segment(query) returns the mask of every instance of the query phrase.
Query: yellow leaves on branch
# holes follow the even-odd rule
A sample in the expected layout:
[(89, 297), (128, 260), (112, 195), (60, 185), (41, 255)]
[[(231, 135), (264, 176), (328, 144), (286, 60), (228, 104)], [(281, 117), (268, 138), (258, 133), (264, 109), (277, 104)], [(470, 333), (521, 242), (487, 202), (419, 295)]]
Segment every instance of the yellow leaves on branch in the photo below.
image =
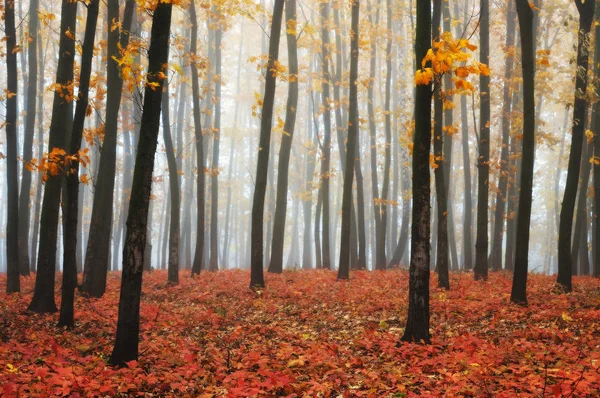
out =
[[(25, 164), (25, 166), (30, 172), (36, 170), (43, 173), (41, 181), (46, 182), (50, 177), (65, 173), (67, 176), (75, 172), (73, 164), (77, 162), (81, 164), (84, 168), (88, 166), (90, 162), (89, 153), (89, 148), (79, 150), (77, 154), (68, 155), (64, 149), (54, 147), (51, 152), (47, 153), (38, 161), (35, 158)], [(80, 178), (81, 182), (86, 184), (89, 180), (88, 175), (84, 174)]]
[[(455, 74), (453, 79), (457, 93), (472, 92), (476, 91), (473, 84), (466, 80), (471, 74), (489, 76), (491, 72), (489, 67), (483, 63), (475, 62), (467, 65), (473, 55), (469, 52), (476, 50), (478, 46), (472, 45), (467, 39), (461, 39), (455, 40), (450, 32), (444, 32), (440, 37), (433, 42), (433, 48), (429, 49), (421, 64), (421, 69), (417, 70), (415, 76), (415, 84), (420, 85), (428, 85), (434, 81), (440, 81), (442, 76), (449, 73)], [(450, 109), (451, 104), (445, 104), (445, 108)]]

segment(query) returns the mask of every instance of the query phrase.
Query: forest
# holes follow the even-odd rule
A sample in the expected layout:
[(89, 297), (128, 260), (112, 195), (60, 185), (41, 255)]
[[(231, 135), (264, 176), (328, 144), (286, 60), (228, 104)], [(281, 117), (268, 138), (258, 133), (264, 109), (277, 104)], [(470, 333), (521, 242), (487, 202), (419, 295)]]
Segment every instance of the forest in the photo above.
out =
[(0, 45), (0, 258), (0, 396), (360, 397), (474, 396), (594, 397), (600, 387), (600, 0), (4, 0), (0, 6), (4, 33)]

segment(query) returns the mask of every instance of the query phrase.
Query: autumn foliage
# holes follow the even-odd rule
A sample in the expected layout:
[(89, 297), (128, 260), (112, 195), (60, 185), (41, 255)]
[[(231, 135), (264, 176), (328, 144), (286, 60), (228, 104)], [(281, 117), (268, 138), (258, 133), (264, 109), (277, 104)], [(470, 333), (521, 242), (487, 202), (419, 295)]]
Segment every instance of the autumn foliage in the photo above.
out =
[(546, 396), (550, 397), (593, 396), (600, 388), (600, 279), (577, 278), (573, 294), (555, 294), (553, 276), (531, 275), (529, 308), (509, 304), (510, 282), (509, 274), (493, 273), (488, 283), (473, 283), (471, 274), (451, 274), (453, 291), (432, 290), (433, 345), (398, 344), (406, 320), (407, 272), (355, 272), (349, 282), (337, 282), (332, 271), (301, 271), (267, 276), (267, 290), (255, 293), (247, 288), (248, 274), (245, 270), (204, 273), (194, 279), (182, 275), (179, 286), (166, 285), (166, 273), (161, 271), (146, 275), (142, 294), (140, 360), (121, 370), (107, 366), (115, 331), (120, 275), (110, 274), (107, 294), (101, 299), (76, 298), (76, 328), (69, 330), (56, 328), (56, 317), (25, 313), (33, 287), (33, 277), (24, 278), (24, 295), (0, 295), (0, 395), (5, 396), (134, 396), (142, 393), (183, 396), (394, 396)]

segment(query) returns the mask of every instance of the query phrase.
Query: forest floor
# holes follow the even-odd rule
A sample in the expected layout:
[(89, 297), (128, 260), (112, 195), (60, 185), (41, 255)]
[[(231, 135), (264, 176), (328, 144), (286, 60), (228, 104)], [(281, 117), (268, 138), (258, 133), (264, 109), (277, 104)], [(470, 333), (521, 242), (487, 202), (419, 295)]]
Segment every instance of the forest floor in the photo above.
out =
[[(23, 279), (21, 295), (0, 294), (0, 395), (5, 396), (225, 396), (332, 396), (359, 396), (382, 397), (428, 396), (569, 397), (597, 396), (600, 386), (600, 280), (582, 276), (574, 279), (574, 292), (567, 295), (555, 293), (553, 276), (530, 275), (528, 308), (509, 304), (511, 277), (505, 273), (492, 273), (488, 282), (474, 282), (471, 273), (451, 274), (451, 290), (446, 292), (433, 287), (438, 283), (432, 273), (431, 311), (432, 345), (399, 344), (407, 311), (407, 271), (353, 272), (351, 282), (337, 282), (332, 271), (292, 271), (266, 277), (267, 288), (258, 294), (248, 289), (249, 273), (245, 271), (204, 272), (194, 280), (183, 270), (179, 286), (166, 286), (167, 272), (159, 271), (144, 275), (141, 311), (140, 361), (131, 361), (125, 369), (107, 367), (116, 328), (120, 274), (110, 273), (107, 293), (102, 299), (76, 298), (76, 326), (72, 331), (55, 327), (59, 315), (38, 315), (25, 312), (33, 291), (34, 276)], [(0, 275), (0, 286), (5, 287), (6, 275)], [(60, 284), (57, 276), (57, 298)]]

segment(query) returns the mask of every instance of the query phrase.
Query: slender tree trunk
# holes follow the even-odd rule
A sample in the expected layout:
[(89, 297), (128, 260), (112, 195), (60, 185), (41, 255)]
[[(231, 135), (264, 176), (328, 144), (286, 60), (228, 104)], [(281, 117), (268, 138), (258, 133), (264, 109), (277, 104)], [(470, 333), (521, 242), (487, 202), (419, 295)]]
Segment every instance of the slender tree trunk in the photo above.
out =
[(534, 15), (528, 0), (516, 0), (516, 6), (518, 15), (521, 38), (524, 104), (523, 109), (523, 163), (521, 171), (521, 182), (519, 202), (519, 212), (517, 218), (515, 261), (515, 267), (511, 297), (512, 302), (523, 304), (527, 304), (526, 288), (528, 267), (528, 260), (533, 179), (535, 152), (535, 99), (534, 95), (535, 75), (535, 63), (533, 19)]
[(177, 163), (175, 156), (171, 133), (169, 105), (169, 91), (168, 80), (165, 78), (164, 87), (164, 91), (162, 97), (162, 110), (163, 138), (165, 143), (165, 147), (168, 166), (169, 177), (170, 205), (169, 243), (168, 270), (168, 279), (169, 283), (177, 284), (179, 281), (179, 250), (180, 228), (180, 215), (181, 197), (179, 177)]
[[(193, 116), (196, 146), (197, 190), (197, 229), (195, 251), (194, 259), (192, 269), (192, 275), (200, 273), (202, 266), (204, 247), (205, 196), (204, 151), (200, 104), (200, 90), (198, 72), (198, 67), (196, 62), (191, 62), (192, 93), (193, 101)], [(194, 0), (190, 4), (191, 33), (190, 48), (190, 54), (195, 57), (197, 53), (197, 44), (198, 30), (197, 17)]]
[(289, 71), (289, 80), (288, 97), (286, 107), (286, 116), (279, 154), (277, 181), (276, 206), (274, 218), (273, 234), (269, 272), (280, 273), (283, 271), (283, 249), (284, 243), (287, 206), (289, 170), (290, 157), (296, 122), (296, 112), (298, 101), (298, 64), (296, 30), (289, 26), (295, 26), (296, 17), (296, 0), (286, 0), (285, 11), (285, 20), (289, 22), (286, 31), (288, 53)]
[(106, 289), (106, 276), (108, 268), (111, 232), (113, 219), (113, 207), (116, 170), (117, 138), (118, 119), (121, 101), (123, 82), (119, 69), (117, 61), (121, 56), (120, 48), (126, 48), (129, 42), (129, 38), (135, 6), (135, 0), (126, 0), (122, 29), (119, 29), (119, 0), (107, 0), (107, 7), (108, 32), (107, 41), (107, 94), (104, 138), (95, 189), (85, 262), (82, 290), (92, 297), (101, 297)]
[[(595, 161), (593, 164), (594, 192), (594, 201), (593, 210), (595, 235), (592, 243), (595, 250), (592, 273), (596, 277), (600, 277), (600, 162)], [(600, 24), (595, 24), (595, 38), (596, 36), (594, 52), (594, 74), (596, 81), (596, 95), (600, 95)], [(594, 144), (594, 152), (595, 160), (600, 160), (600, 100), (594, 103), (593, 111), (595, 115), (593, 129), (595, 132), (593, 146)], [(595, 14), (596, 22), (600, 17), (600, 2), (596, 2)], [(558, 210), (558, 199), (555, 200), (556, 208)], [(558, 177), (556, 181), (556, 186), (558, 186)], [(561, 146), (561, 155), (562, 151), (563, 146)]]
[(228, 179), (229, 183), (227, 189), (227, 197), (226, 210), (224, 238), (223, 241), (222, 255), (221, 259), (223, 264), (221, 265), (225, 268), (227, 268), (229, 263), (228, 259), (229, 253), (230, 230), (231, 230), (230, 226), (231, 210), (232, 205), (231, 201), (232, 197), (233, 168), (234, 161), (235, 141), (232, 137), (230, 152), (229, 157), (229, 162)]
[(324, 109), (323, 116), (324, 131), (322, 151), (323, 155), (321, 163), (322, 193), (322, 267), (325, 269), (331, 269), (330, 232), (330, 167), (331, 158), (330, 154), (331, 150), (331, 112), (329, 103), (330, 98), (329, 49), (330, 44), (328, 23), (329, 19), (329, 2), (327, 1), (319, 4), (321, 19), (322, 47), (322, 73), (323, 77), (322, 84), (322, 105)]
[(509, 0), (506, 13), (507, 23), (507, 31), (505, 45), (507, 53), (505, 59), (505, 66), (503, 96), (502, 121), (502, 141), (498, 182), (498, 190), (496, 198), (496, 202), (494, 218), (494, 226), (492, 238), (492, 247), (490, 257), (490, 267), (494, 270), (500, 270), (502, 266), (503, 233), (504, 229), (506, 204), (508, 188), (509, 141), (511, 125), (511, 117), (512, 96), (510, 87), (513, 74), (514, 62), (514, 57), (511, 52), (514, 48), (515, 36), (515, 11), (512, 0)]
[(353, 179), (355, 171), (356, 146), (358, 146), (359, 138), (358, 89), (356, 84), (358, 76), (359, 46), (358, 47), (359, 33), (359, 19), (360, 5), (359, 0), (353, 0), (352, 5), (351, 30), (351, 52), (349, 85), (350, 89), (349, 100), (349, 111), (347, 149), (346, 162), (344, 176), (342, 207), (342, 219), (340, 253), (338, 275), (338, 279), (349, 279), (350, 261), (350, 253), (348, 249), (350, 245), (350, 236), (352, 212), (352, 201)]
[(264, 288), (263, 262), (263, 248), (264, 203), (265, 201), (271, 136), (276, 80), (276, 74), (271, 73), (279, 56), (279, 46), (284, 4), (284, 0), (275, 0), (274, 4), (269, 43), (269, 55), (266, 75), (265, 90), (261, 115), (261, 125), (255, 186), (252, 213), (251, 254), (251, 275), (250, 288)]
[[(589, 269), (589, 261), (586, 255), (580, 257), (581, 247), (585, 247), (585, 251), (587, 255), (587, 243), (588, 239), (587, 226), (587, 208), (588, 190), (591, 168), (590, 160), (593, 156), (593, 144), (585, 142), (583, 144), (583, 151), (584, 155), (581, 160), (581, 182), (579, 187), (579, 191), (577, 199), (577, 210), (573, 240), (571, 252), (573, 268), (577, 275), (582, 273), (579, 270)], [(591, 126), (595, 124), (595, 115), (593, 115)]]
[[(17, 68), (16, 35), (14, 1), (5, 0), (4, 16), (6, 40), (7, 93), (6, 104), (6, 124), (7, 192), (6, 203), (7, 215), (6, 238), (7, 280), (6, 293), (20, 292), (20, 274), (28, 274), (28, 264), (26, 264), (26, 272), (20, 267), (19, 258), (19, 244), (18, 240), (19, 222), (18, 162), (17, 123), (17, 99), (18, 83)], [(26, 194), (29, 198), (29, 189)], [(28, 251), (25, 246), (24, 252)]]
[[(38, 253), (38, 261), (34, 294), (28, 310), (39, 313), (52, 313), (57, 311), (54, 296), (54, 292), (60, 200), (62, 175), (53, 176), (49, 174), (45, 185), (40, 226), (40, 245)], [(75, 47), (75, 41), (67, 36), (69, 29), (74, 35), (76, 25), (77, 3), (73, 3), (68, 0), (63, 0), (61, 8), (61, 21), (58, 65), (56, 75), (56, 83), (62, 87), (55, 90), (49, 138), (48, 153), (55, 149), (65, 149), (65, 134), (70, 128), (69, 123), (71, 119), (69, 102), (65, 101), (63, 89), (73, 82), (73, 71)]]
[[(477, 222), (476, 253), (474, 273), (476, 280), (482, 279), (486, 280), (488, 276), (488, 233), (489, 165), (490, 141), (490, 77), (480, 74), (480, 127), (478, 161), (478, 191)], [(480, 62), (489, 65), (489, 49), (490, 31), (489, 8), (489, 0), (481, 0), (480, 7), (481, 16), (480, 21)]]
[(153, 15), (152, 27), (149, 52), (148, 83), (158, 83), (158, 88), (147, 85), (145, 89), (143, 113), (141, 124), (127, 224), (127, 231), (124, 255), (116, 338), (110, 361), (114, 365), (123, 365), (127, 362), (138, 358), (140, 300), (142, 283), (144, 253), (147, 240), (147, 222), (152, 182), (152, 176), (160, 122), (161, 102), (164, 80), (159, 77), (159, 72), (165, 72), (168, 59), (172, 3), (158, 3)]
[[(79, 211), (78, 205), (79, 189), (79, 162), (86, 164), (86, 159), (81, 158), (80, 161), (71, 161), (65, 174), (66, 182), (65, 198), (64, 199), (66, 212), (62, 215), (65, 219), (63, 235), (64, 249), (61, 305), (58, 326), (72, 327), (74, 323), (74, 303), (75, 289), (77, 285), (77, 265), (76, 260)], [(94, 45), (99, 9), (99, 0), (92, 0), (87, 6), (87, 14), (85, 35), (82, 50), (81, 66), (79, 80), (79, 89), (70, 143), (68, 152), (70, 156), (77, 157), (80, 150), (84, 126), (89, 100), (89, 88), (92, 69)]]
[[(33, 141), (35, 129), (37, 93), (38, 67), (37, 50), (39, 18), (37, 13), (38, 5), (38, 0), (31, 0), (29, 6), (29, 23), (28, 36), (29, 40), (28, 49), (28, 73), (29, 77), (27, 88), (26, 114), (23, 148), (23, 158), (24, 162), (29, 162), (33, 157)], [(18, 239), (19, 243), (19, 271), (21, 275), (29, 275), (30, 262), (28, 245), (29, 241), (30, 210), (32, 173), (25, 163), (22, 169), (22, 177), (21, 182), (18, 213), (19, 215)]]
[(569, 161), (567, 180), (561, 210), (560, 219), (558, 249), (559, 253), (559, 265), (557, 283), (567, 292), (572, 291), (572, 259), (571, 255), (572, 231), (574, 210), (580, 174), (580, 168), (586, 116), (586, 98), (578, 93), (586, 93), (588, 81), (587, 75), (589, 60), (589, 48), (590, 42), (589, 37), (595, 6), (595, 0), (575, 0), (580, 16), (578, 39), (577, 66), (574, 109), (573, 117), (572, 140)]
[[(416, 86), (414, 147), (413, 156), (413, 205), (411, 255), (409, 274), (409, 301), (407, 321), (402, 341), (430, 343), (429, 322), (430, 318), (429, 303), (430, 255), (430, 219), (431, 213), (429, 200), (430, 196), (430, 167), (429, 160), (431, 149), (431, 109), (432, 87), (431, 84)], [(420, 65), (431, 45), (431, 1), (417, 1), (417, 19), (415, 51), (417, 65)]]

